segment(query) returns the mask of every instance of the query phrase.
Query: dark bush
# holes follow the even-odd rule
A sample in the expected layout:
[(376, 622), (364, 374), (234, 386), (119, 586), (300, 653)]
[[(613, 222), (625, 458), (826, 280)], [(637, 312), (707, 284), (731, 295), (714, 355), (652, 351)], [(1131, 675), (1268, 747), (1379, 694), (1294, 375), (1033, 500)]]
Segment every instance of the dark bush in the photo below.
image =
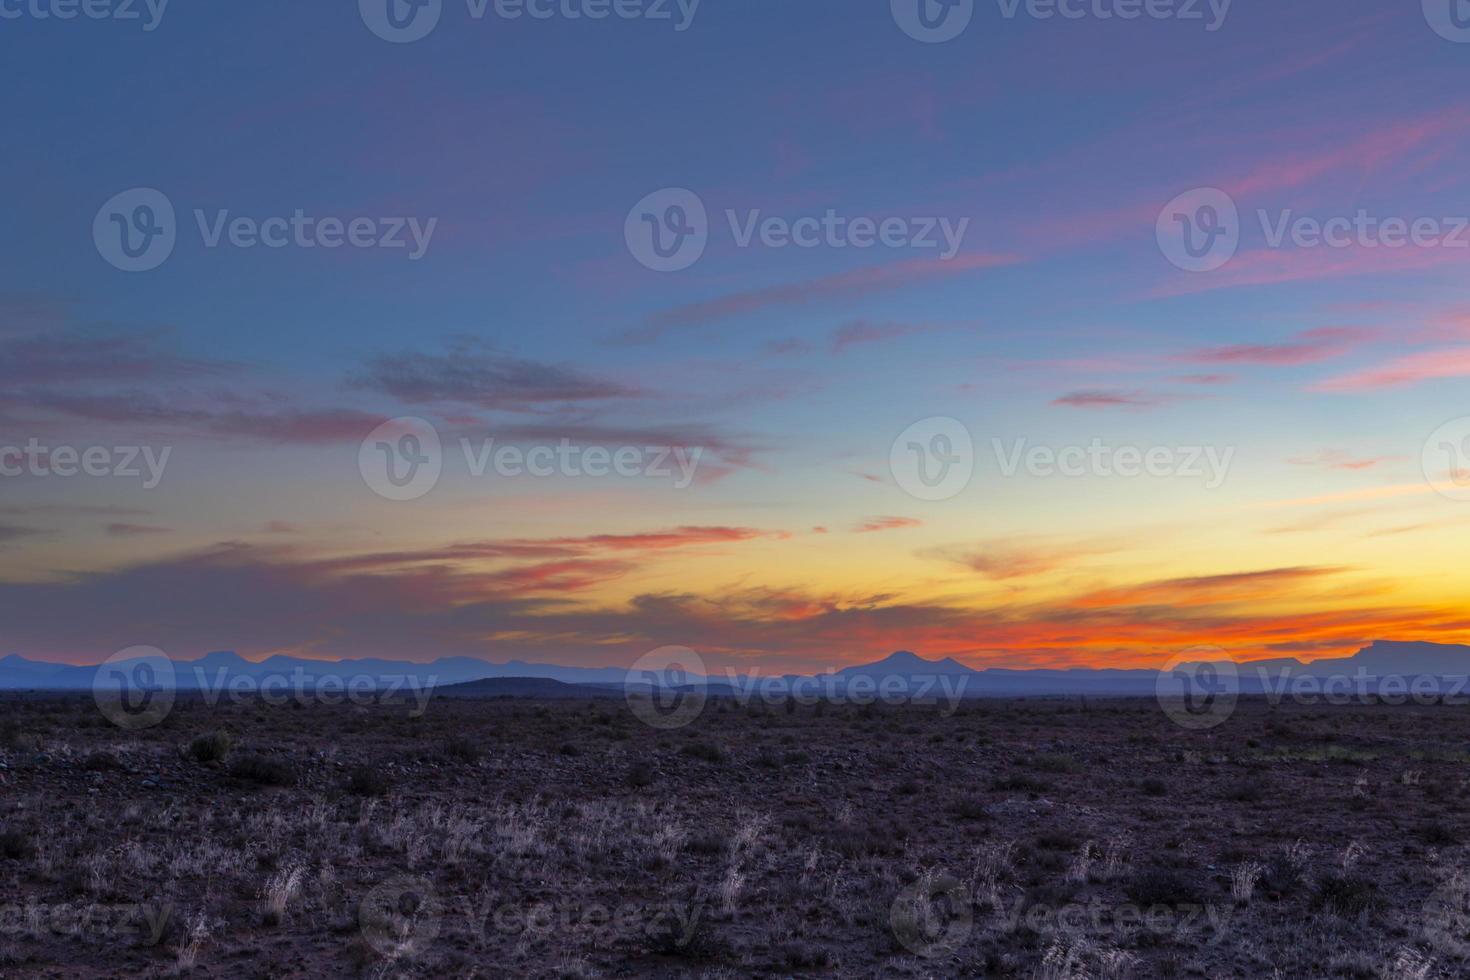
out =
[(195, 737), (188, 745), (187, 754), (193, 761), (203, 764), (223, 761), (233, 746), (233, 740), (227, 732), (217, 731)]
[(230, 775), (236, 778), (262, 785), (275, 786), (289, 786), (294, 784), (296, 780), (294, 769), (287, 763), (258, 755), (244, 755), (234, 759), (229, 768)]

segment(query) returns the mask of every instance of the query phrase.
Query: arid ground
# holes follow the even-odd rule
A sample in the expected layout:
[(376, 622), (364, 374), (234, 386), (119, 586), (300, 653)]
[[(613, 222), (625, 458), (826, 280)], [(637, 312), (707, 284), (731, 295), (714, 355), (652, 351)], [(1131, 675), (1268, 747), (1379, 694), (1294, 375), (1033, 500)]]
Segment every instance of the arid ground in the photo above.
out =
[(178, 703), (161, 725), (132, 733), (109, 724), (89, 697), (9, 697), (0, 702), (0, 974), (7, 976), (382, 977), (1275, 977), (1426, 978), (1468, 974), (1470, 715), (1443, 705), (1325, 707), (1245, 701), (1229, 722), (1209, 732), (1182, 731), (1150, 701), (969, 701), (950, 717), (933, 707), (709, 704), (693, 724), (667, 732), (643, 725), (623, 701), (434, 700), (420, 718), (406, 705), (353, 706)]

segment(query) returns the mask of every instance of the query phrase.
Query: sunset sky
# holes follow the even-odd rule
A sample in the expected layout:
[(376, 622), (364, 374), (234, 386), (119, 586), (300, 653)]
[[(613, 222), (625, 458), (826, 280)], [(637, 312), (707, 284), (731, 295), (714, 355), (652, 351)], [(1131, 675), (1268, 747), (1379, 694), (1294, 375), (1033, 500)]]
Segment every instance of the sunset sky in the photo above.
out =
[[(619, 667), (668, 643), (697, 649), (711, 665), (799, 671), (873, 660), (899, 648), (979, 666), (1152, 666), (1200, 644), (1243, 658), (1342, 655), (1376, 639), (1470, 641), (1470, 498), (1441, 435), (1470, 438), (1470, 229), (1470, 45), (1440, 36), (1418, 2), (1236, 0), (1215, 31), (1199, 20), (1038, 19), (980, 0), (965, 32), (941, 44), (907, 37), (886, 0), (704, 0), (686, 30), (669, 20), (477, 19), (457, 0), (423, 40), (389, 44), (344, 2), (169, 7), (155, 29), (114, 21), (0, 20), (6, 99), (0, 218), (0, 447), (169, 447), (163, 477), (0, 475), (0, 653), (89, 664), (141, 643), (187, 659), (211, 651), (421, 660), (457, 655)], [(208, 247), (194, 211), (216, 216), (438, 220), (420, 258), (409, 248)], [(659, 475), (472, 475), (458, 440), (500, 445), (699, 448), (693, 483)], [(939, 248), (739, 245), (725, 214), (968, 223), (956, 255)], [(1088, 446), (1210, 449), (1230, 463), (1219, 484), (1204, 476), (1004, 473), (1012, 448)], [(128, 273), (108, 263), (93, 235), (99, 208), (130, 188), (158, 189), (177, 211), (177, 246), (156, 269)], [(387, 500), (364, 479), (359, 452), (377, 425), (400, 416), (426, 419), (443, 439), (442, 477), (416, 500)], [(651, 271), (624, 234), (634, 205), (668, 187), (691, 190), (708, 210), (708, 248), (689, 269)], [(1219, 188), (1239, 207), (1239, 250), (1212, 272), (1179, 269), (1157, 231), (1166, 204), (1195, 188)], [(974, 439), (973, 478), (947, 500), (908, 493), (889, 456), (901, 432), (935, 417), (958, 420)], [(1428, 220), (1446, 233), (1438, 244), (1271, 242), (1271, 226), (1294, 217)]]

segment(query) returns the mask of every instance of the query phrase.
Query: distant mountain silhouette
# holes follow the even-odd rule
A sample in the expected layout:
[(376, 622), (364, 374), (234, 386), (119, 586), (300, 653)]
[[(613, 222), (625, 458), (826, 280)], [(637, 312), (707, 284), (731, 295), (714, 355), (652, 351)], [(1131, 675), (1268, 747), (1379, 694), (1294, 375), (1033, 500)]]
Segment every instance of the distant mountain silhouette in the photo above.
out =
[[(630, 683), (623, 668), (586, 668), (512, 661), (497, 664), (468, 657), (442, 658), (426, 664), (375, 658), (326, 662), (276, 655), (256, 664), (230, 651), (218, 651), (191, 661), (174, 661), (174, 687), (183, 691), (218, 691), (242, 677), (259, 683), (271, 677), (310, 689), (322, 683), (340, 684), (350, 681), (372, 687), (409, 687), (470, 696), (597, 696), (597, 690), (621, 696), (625, 683), (636, 689), (649, 687), (645, 674)], [(972, 669), (950, 658), (929, 660), (909, 651), (898, 651), (875, 663), (856, 665), (817, 675), (709, 677), (707, 691), (712, 695), (733, 694), (754, 684), (801, 684), (805, 690), (850, 690), (855, 686), (889, 685), (898, 690), (925, 685), (969, 697), (984, 696), (1152, 694), (1159, 676), (1153, 669)], [(1290, 657), (1237, 664), (1241, 692), (1257, 694), (1291, 678), (1364, 677), (1470, 677), (1470, 646), (1420, 642), (1376, 641), (1352, 656), (1305, 663)], [(14, 654), (0, 658), (0, 690), (90, 690), (97, 668), (31, 660)]]

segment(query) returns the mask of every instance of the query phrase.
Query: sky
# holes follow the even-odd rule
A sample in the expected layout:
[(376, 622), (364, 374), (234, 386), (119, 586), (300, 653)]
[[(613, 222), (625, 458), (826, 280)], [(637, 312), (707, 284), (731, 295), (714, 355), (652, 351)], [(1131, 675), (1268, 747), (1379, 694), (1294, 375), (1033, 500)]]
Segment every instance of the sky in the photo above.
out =
[(873, 660), (899, 648), (982, 667), (1151, 666), (1202, 646), (1239, 658), (1343, 656), (1376, 639), (1470, 641), (1465, 544), (1470, 526), (1470, 97), (1470, 13), (1444, 2), (1032, 0), (809, 0), (434, 2), (193, 5), (94, 0), (75, 18), (66, 0), (0, 0), (0, 70), (6, 93), (0, 217), (0, 653), (86, 664), (141, 644), (187, 659), (215, 650), (321, 658), (467, 656), (620, 667), (664, 645), (691, 647), (712, 666), (804, 671)]

